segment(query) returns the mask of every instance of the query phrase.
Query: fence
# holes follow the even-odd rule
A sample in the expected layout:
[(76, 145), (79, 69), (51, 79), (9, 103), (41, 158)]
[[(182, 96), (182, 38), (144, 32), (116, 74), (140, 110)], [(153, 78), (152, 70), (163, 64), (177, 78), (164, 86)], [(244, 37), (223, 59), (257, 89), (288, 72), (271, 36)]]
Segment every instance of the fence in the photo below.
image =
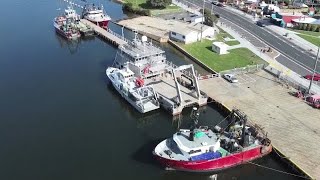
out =
[[(172, 3), (180, 7), (185, 10), (194, 14), (201, 15), (200, 11), (199, 13), (200, 9), (197, 5), (196, 5), (192, 3), (179, 1), (180, 0), (172, 0)], [(185, 4), (186, 3), (188, 4)]]
[(289, 89), (291, 87), (298, 90), (305, 90), (308, 88), (306, 87), (296, 80), (292, 78), (282, 71), (275, 68), (271, 66), (266, 66), (264, 69), (268, 72), (276, 76), (278, 81), (284, 86), (288, 88)]
[(107, 28), (107, 31), (111, 34), (119, 38), (120, 39), (121, 39), (128, 43), (130, 42), (128, 39), (124, 38), (124, 36), (118, 34), (111, 30), (112, 29)]
[(240, 68), (236, 68), (229, 70), (221, 71), (220, 74), (233, 74), (237, 75), (238, 74), (253, 73), (262, 69), (266, 65), (262, 64), (258, 64), (256, 65), (248, 65), (245, 67)]

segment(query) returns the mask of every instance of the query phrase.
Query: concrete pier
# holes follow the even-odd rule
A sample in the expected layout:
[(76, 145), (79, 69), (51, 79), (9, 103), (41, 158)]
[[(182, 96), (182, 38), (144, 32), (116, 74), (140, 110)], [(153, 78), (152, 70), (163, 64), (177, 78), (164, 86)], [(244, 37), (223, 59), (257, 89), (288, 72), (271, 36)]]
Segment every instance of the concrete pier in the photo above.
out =
[(236, 107), (248, 115), (249, 120), (253, 123), (257, 124), (263, 128), (268, 133), (268, 137), (276, 149), (284, 156), (283, 159), (289, 162), (288, 164), (297, 170), (302, 172), (312, 178), (320, 179), (320, 110), (312, 107), (302, 100), (290, 94), (295, 90), (286, 85), (280, 83), (275, 77), (264, 71), (260, 71), (253, 74), (245, 74), (237, 76), (239, 83), (230, 83), (223, 79), (218, 77), (199, 81), (201, 88), (209, 97), (225, 106), (229, 109)]
[(116, 46), (120, 46), (127, 43), (128, 41), (119, 35), (115, 33), (108, 29), (107, 30), (102, 28), (99, 26), (85, 19), (81, 19), (80, 21), (85, 24), (93, 28), (96, 34), (107, 41)]

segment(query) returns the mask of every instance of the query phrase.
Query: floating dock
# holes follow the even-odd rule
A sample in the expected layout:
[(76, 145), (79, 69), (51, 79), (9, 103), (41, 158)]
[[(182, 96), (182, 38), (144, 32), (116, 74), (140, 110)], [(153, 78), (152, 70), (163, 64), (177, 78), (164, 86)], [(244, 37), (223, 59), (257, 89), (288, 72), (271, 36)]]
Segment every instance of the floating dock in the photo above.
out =
[(80, 21), (84, 24), (85, 24), (91, 27), (95, 32), (98, 35), (102, 38), (114, 45), (117, 46), (121, 46), (128, 43), (128, 40), (127, 40), (119, 35), (115, 33), (109, 29), (104, 29), (97, 25), (85, 19), (81, 19)]

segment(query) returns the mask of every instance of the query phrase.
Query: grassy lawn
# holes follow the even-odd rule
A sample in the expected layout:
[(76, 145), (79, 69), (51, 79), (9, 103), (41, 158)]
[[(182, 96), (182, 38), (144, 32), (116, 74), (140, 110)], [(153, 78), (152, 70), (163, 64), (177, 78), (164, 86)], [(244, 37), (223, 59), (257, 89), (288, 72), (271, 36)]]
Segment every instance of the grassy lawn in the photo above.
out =
[(223, 41), (224, 38), (229, 37), (230, 39), (234, 39), (234, 37), (233, 37), (229, 34), (220, 28), (219, 29), (219, 33), (217, 34), (216, 41)]
[(301, 30), (292, 29), (292, 31), (297, 32), (303, 34), (314, 36), (320, 36), (320, 32), (307, 31)]
[(291, 29), (292, 31), (300, 33), (298, 34), (297, 35), (313, 44), (317, 46), (319, 46), (320, 44), (320, 32), (307, 31), (301, 30)]
[(241, 43), (238, 41), (227, 41), (224, 43), (230, 46), (237, 45)]
[(306, 35), (302, 34), (299, 34), (297, 35), (304, 39), (308, 41), (317, 46), (320, 46), (320, 38), (315, 36)]
[(125, 0), (126, 3), (132, 3), (133, 7), (136, 8), (143, 6), (143, 4), (146, 4), (146, 0)]
[(181, 8), (175, 5), (169, 6), (165, 7), (167, 8), (161, 9), (156, 9), (152, 7), (151, 7), (147, 4), (147, 0), (125, 0), (126, 3), (132, 3), (132, 4), (134, 8), (138, 8), (149, 9), (156, 12), (159, 11), (159, 12), (161, 11), (176, 12), (178, 9), (180, 12)]
[(201, 42), (197, 42), (190, 44), (184, 45), (186, 44), (180, 44), (182, 48), (201, 61), (208, 66), (216, 71), (220, 71), (227, 70), (239, 67), (243, 67), (247, 65), (251, 65), (260, 64), (264, 63), (264, 61), (253, 53), (248, 49), (246, 48), (241, 48), (235, 49), (228, 51), (231, 53), (223, 55), (219, 55), (211, 50), (212, 42), (208, 40), (204, 40)]

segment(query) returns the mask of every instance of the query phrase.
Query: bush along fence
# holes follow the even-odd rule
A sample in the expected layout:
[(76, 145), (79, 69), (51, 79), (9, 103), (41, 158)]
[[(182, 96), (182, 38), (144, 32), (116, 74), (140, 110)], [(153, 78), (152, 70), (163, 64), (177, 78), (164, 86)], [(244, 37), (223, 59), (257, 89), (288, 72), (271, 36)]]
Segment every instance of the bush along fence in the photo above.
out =
[(313, 24), (299, 23), (294, 29), (302, 30), (307, 31), (320, 32), (320, 25)]
[(127, 12), (129, 12), (140, 15), (145, 16), (150, 16), (151, 14), (150, 10), (146, 9), (138, 8), (134, 8), (132, 3), (125, 3), (122, 7), (123, 10)]
[(265, 64), (259, 64), (255, 65), (248, 65), (244, 67), (236, 68), (228, 70), (222, 71), (220, 73), (221, 75), (226, 74), (233, 74), (238, 75), (236, 74), (252, 73), (256, 72), (264, 68)]

